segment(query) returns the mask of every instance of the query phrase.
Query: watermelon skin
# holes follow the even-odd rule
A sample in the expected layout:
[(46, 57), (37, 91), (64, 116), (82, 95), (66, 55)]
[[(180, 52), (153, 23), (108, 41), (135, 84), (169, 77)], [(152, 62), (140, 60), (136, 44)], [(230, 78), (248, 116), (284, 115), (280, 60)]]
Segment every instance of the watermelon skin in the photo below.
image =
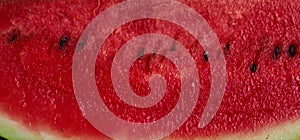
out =
[[(111, 35), (107, 44), (107, 49), (113, 49), (113, 45), (120, 45), (131, 38), (126, 34), (133, 32), (132, 36), (150, 31), (135, 27), (137, 26), (146, 27), (152, 30), (165, 28), (174, 30), (164, 30), (165, 33), (181, 41), (187, 46), (198, 45), (199, 50), (194, 51), (200, 71), (202, 94), (192, 115), (180, 129), (171, 135), (176, 138), (183, 137), (210, 137), (221, 136), (228, 134), (259, 133), (266, 127), (273, 127), (288, 121), (299, 120), (300, 110), (299, 73), (299, 53), (291, 58), (288, 53), (289, 44), (295, 44), (297, 53), (299, 38), (299, 3), (290, 1), (271, 2), (267, 1), (229, 2), (224, 6), (225, 1), (205, 2), (181, 1), (198, 11), (208, 22), (216, 33), (223, 47), (226, 58), (227, 80), (227, 85), (222, 104), (215, 117), (209, 125), (202, 129), (197, 129), (197, 124), (209, 95), (210, 83), (209, 63), (204, 60), (202, 55), (204, 51), (200, 45), (193, 42), (193, 38), (170, 23), (153, 20), (136, 21), (131, 24), (124, 25), (120, 28), (123, 32)], [(83, 116), (73, 95), (71, 66), (74, 49), (80, 35), (84, 28), (98, 13), (120, 1), (56, 1), (50, 2), (40, 1), (19, 3), (15, 2), (2, 2), (0, 10), (1, 16), (0, 25), (1, 43), (0, 47), (1, 51), (0, 60), (1, 67), (0, 80), (0, 110), (9, 118), (16, 121), (30, 130), (37, 132), (44, 130), (50, 131), (57, 135), (65, 137), (82, 136), (104, 138), (105, 136), (96, 130)], [(273, 58), (273, 50), (277, 45), (281, 47), (281, 52), (277, 60)], [(59, 45), (59, 40), (66, 35), (69, 39), (62, 49)], [(257, 72), (251, 72), (250, 68), (253, 63), (257, 64)], [(99, 61), (97, 67), (101, 68), (106, 61)], [(226, 44), (230, 44), (230, 49), (226, 51)], [(154, 58), (153, 65), (160, 62)], [(137, 110), (132, 112), (132, 116), (138, 114)], [(152, 27), (154, 23), (158, 23), (156, 27)], [(120, 36), (124, 40), (118, 42)], [(115, 113), (123, 114), (119, 110)], [(144, 63), (148, 62), (145, 57)], [(159, 113), (155, 115), (164, 115)]]

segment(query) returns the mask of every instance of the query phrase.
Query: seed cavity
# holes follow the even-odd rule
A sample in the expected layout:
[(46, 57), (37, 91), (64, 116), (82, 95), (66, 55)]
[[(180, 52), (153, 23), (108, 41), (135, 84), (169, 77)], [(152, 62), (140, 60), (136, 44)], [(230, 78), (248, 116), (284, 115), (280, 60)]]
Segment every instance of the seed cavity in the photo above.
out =
[(175, 51), (176, 49), (176, 42), (174, 41), (170, 49), (170, 51)]
[(208, 61), (208, 56), (209, 54), (206, 50), (204, 53), (204, 60), (207, 61)]
[(143, 56), (145, 52), (145, 48), (139, 48), (138, 52), (137, 53), (137, 57), (139, 57)]
[(279, 55), (281, 51), (279, 46), (276, 46), (274, 49), (274, 59), (278, 59)]
[(66, 36), (65, 36), (61, 38), (58, 44), (60, 49), (64, 49), (64, 47), (65, 47), (69, 40), (70, 39)]
[(296, 54), (296, 50), (295, 45), (291, 44), (289, 47), (289, 53), (290, 57), (294, 57)]
[(252, 63), (250, 69), (252, 73), (256, 72), (257, 70), (257, 65), (254, 63)]

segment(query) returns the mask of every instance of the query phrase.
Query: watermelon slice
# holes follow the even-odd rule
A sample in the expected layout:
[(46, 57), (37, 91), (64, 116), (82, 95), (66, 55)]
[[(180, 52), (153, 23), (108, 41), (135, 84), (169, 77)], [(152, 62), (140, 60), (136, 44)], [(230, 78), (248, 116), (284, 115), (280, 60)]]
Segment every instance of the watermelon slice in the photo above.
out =
[[(126, 23), (114, 30), (105, 41), (98, 55), (95, 66), (97, 86), (105, 103), (114, 114), (124, 120), (134, 122), (143, 123), (156, 121), (168, 114), (176, 104), (180, 96), (180, 75), (177, 68), (168, 58), (158, 54), (144, 54), (145, 50), (139, 50), (136, 55), (140, 57), (131, 65), (129, 73), (129, 82), (131, 87), (136, 94), (143, 97), (151, 93), (149, 82), (149, 77), (154, 74), (159, 74), (166, 78), (167, 87), (166, 94), (159, 103), (150, 108), (136, 108), (125, 103), (115, 94), (111, 84), (110, 73), (109, 69), (116, 54), (122, 45), (137, 36), (149, 33), (161, 33), (173, 38), (182, 44), (192, 56), (198, 69), (200, 91), (197, 103), (190, 116), (179, 128), (165, 139), (277, 139), (300, 140), (300, 57), (299, 53), (300, 37), (300, 4), (296, 1), (262, 1), (198, 1), (180, 0), (180, 2), (198, 12), (208, 23), (216, 34), (222, 47), (226, 62), (226, 87), (222, 102), (213, 119), (204, 128), (199, 128), (198, 124), (210, 94), (212, 79), (210, 69), (210, 55), (194, 37), (176, 24), (163, 20), (149, 18), (136, 20)], [(72, 78), (72, 62), (76, 46), (83, 31), (96, 16), (109, 8), (121, 3), (117, 0), (106, 1), (102, 0), (94, 1), (69, 0), (65, 1), (0, 1), (0, 71), (0, 139), (18, 140), (31, 139), (109, 139), (109, 137), (97, 130), (82, 111), (75, 97)], [(165, 50), (159, 50), (161, 54)]]

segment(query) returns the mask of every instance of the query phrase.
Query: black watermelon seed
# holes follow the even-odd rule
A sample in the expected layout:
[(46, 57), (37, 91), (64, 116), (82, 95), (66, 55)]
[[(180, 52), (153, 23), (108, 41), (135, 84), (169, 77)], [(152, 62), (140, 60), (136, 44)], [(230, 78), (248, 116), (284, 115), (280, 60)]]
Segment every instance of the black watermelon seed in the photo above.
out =
[(289, 46), (289, 53), (290, 57), (294, 57), (296, 53), (296, 52), (295, 48), (296, 50), (295, 45), (294, 46), (293, 44)]
[(65, 36), (61, 38), (58, 44), (60, 49), (63, 49), (68, 42), (69, 40), (69, 38)]
[(276, 46), (274, 50), (274, 57), (276, 60), (279, 56), (280, 52), (281, 51), (279, 46)]
[(10, 43), (15, 41), (16, 39), (17, 41), (18, 35), (17, 34), (13, 34), (9, 39), (8, 42)]
[(230, 44), (228, 42), (225, 46), (226, 51), (229, 51), (230, 48)]
[(0, 135), (0, 140), (7, 140), (7, 139), (1, 136)]
[(8, 35), (8, 42), (11, 43), (17, 40), (20, 36), (20, 31), (15, 29), (16, 30), (12, 30)]
[(205, 61), (208, 61), (208, 57), (209, 53), (206, 51), (204, 53), (204, 57)]
[(257, 65), (254, 63), (253, 63), (250, 68), (251, 72), (253, 72), (253, 73), (257, 71)]

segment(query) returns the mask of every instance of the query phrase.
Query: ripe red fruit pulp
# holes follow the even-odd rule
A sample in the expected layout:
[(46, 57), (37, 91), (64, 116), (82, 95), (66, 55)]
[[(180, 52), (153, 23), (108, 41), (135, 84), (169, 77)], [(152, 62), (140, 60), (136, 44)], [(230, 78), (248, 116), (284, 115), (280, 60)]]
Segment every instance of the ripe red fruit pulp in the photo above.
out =
[[(205, 2), (187, 1), (181, 1), (198, 11), (209, 23), (216, 33), (224, 49), (227, 66), (227, 85), (225, 95), (221, 106), (217, 114), (210, 124), (201, 130), (196, 127), (209, 95), (210, 83), (209, 63), (204, 60), (202, 47), (188, 34), (175, 25), (167, 22), (152, 19), (135, 21), (124, 25), (108, 38), (104, 47), (108, 51), (113, 51), (134, 36), (144, 33), (159, 31), (169, 35), (184, 44), (195, 58), (199, 70), (201, 91), (198, 103), (192, 115), (178, 131), (174, 132), (173, 136), (212, 136), (224, 133), (245, 132), (257, 130), (274, 123), (279, 124), (288, 120), (299, 119), (300, 105), (299, 96), (300, 77), (299, 56), (296, 51), (299, 47), (300, 5), (291, 1), (263, 2), (258, 1), (240, 2), (230, 2), (224, 5), (224, 1)], [(80, 135), (102, 136), (82, 115), (73, 94), (71, 68), (74, 49), (80, 35), (86, 25), (100, 12), (117, 3), (113, 1), (87, 1), (83, 2), (75, 1), (53, 2), (38, 1), (32, 2), (5, 4), (0, 5), (1, 18), (0, 22), (1, 46), (0, 62), (1, 66), (0, 81), (0, 110), (30, 128), (38, 131), (48, 127), (53, 131), (65, 136)], [(141, 59), (145, 66), (136, 64), (133, 69), (132, 74), (143, 75), (149, 66), (168, 63), (164, 62), (165, 58), (159, 58), (151, 56), (146, 56)], [(137, 120), (143, 121), (144, 116), (140, 115), (136, 109), (131, 110), (126, 106), (122, 106), (124, 110), (130, 110), (128, 115), (135, 116)], [(165, 106), (162, 112), (152, 114), (151, 119), (155, 119), (168, 112), (171, 106)], [(295, 45), (296, 52), (294, 57), (289, 56), (289, 47), (291, 43)], [(277, 59), (273, 59), (275, 46), (280, 46), (281, 50)], [(63, 36), (68, 36), (68, 40), (61, 49), (59, 42)], [(96, 70), (110, 61), (102, 61), (98, 59)], [(131, 79), (133, 86), (140, 86), (140, 80)], [(112, 108), (115, 113), (121, 115), (123, 111)], [(251, 70), (252, 63), (256, 65), (256, 70)], [(112, 60), (111, 56), (105, 56), (106, 59)], [(142, 93), (147, 87), (138, 92)], [(113, 102), (120, 102), (116, 98)], [(123, 115), (124, 120), (128, 116)], [(229, 48), (225, 49), (228, 43)], [(101, 85), (97, 86), (101, 90)]]

